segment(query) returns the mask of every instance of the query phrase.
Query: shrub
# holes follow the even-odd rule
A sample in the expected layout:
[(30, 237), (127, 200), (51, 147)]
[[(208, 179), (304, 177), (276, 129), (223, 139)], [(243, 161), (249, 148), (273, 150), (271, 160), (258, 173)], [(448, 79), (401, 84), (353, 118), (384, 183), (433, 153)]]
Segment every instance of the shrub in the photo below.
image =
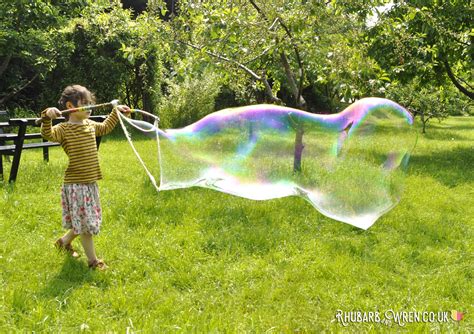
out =
[(159, 106), (159, 114), (162, 127), (182, 127), (190, 124), (198, 120), (204, 116), (215, 111), (214, 107), (216, 97), (219, 93), (221, 84), (216, 74), (206, 70), (203, 74), (195, 76), (186, 75), (180, 83), (175, 79), (171, 79), (167, 80), (166, 95), (161, 102)]

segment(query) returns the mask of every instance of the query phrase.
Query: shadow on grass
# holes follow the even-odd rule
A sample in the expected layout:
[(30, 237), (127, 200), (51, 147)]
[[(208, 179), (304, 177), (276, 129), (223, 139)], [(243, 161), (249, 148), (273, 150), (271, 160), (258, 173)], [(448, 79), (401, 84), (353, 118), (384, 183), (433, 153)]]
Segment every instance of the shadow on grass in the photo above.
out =
[(6, 192), (5, 193), (11, 194), (14, 192), (15, 188), (15, 184), (14, 182), (10, 183), (8, 180), (9, 175), (7, 174), (6, 176), (5, 174), (3, 175), (4, 179), (0, 179), (0, 189), (2, 189)]
[(409, 164), (409, 171), (414, 171), (421, 172), (436, 179), (439, 182), (449, 187), (457, 186), (462, 184), (471, 182), (474, 178), (474, 173), (472, 167), (474, 164), (474, 149), (467, 147), (458, 147), (444, 151), (438, 151), (432, 154), (428, 154), (420, 155), (416, 153), (410, 157)]
[(442, 123), (428, 123), (427, 129), (427, 133), (429, 133), (430, 129), (444, 131), (448, 129), (453, 130), (473, 130), (474, 128), (472, 125), (461, 125), (457, 124), (451, 125), (447, 125), (446, 123), (440, 122)]
[[(446, 129), (438, 128), (440, 129), (432, 129), (432, 131), (428, 131), (424, 134), (419, 134), (419, 138), (422, 138), (432, 140), (437, 140), (448, 141), (452, 140), (461, 141), (471, 141), (472, 139), (467, 136), (462, 135), (457, 132), (451, 131), (446, 131)], [(456, 131), (460, 128), (456, 127), (455, 129)]]
[(60, 270), (45, 286), (38, 295), (46, 299), (54, 298), (59, 303), (58, 308), (63, 308), (67, 306), (67, 300), (73, 291), (86, 283), (92, 283), (96, 286), (103, 289), (108, 287), (107, 282), (99, 279), (94, 271), (89, 269), (83, 261), (78, 260), (66, 255), (63, 265)]

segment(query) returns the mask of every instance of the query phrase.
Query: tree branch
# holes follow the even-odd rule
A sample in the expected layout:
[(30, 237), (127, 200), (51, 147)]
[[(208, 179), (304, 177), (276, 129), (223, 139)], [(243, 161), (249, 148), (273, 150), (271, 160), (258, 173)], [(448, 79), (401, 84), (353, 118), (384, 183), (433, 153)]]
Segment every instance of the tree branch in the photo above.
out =
[(266, 17), (265, 13), (263, 13), (257, 4), (256, 4), (254, 0), (249, 0), (249, 1), (254, 8), (264, 19), (268, 21), (267, 17)]
[(282, 63), (285, 70), (286, 75), (288, 79), (288, 83), (292, 92), (296, 99), (299, 93), (299, 90), (294, 78), (294, 77), (289, 64), (288, 59), (284, 51), (283, 50), (280, 54), (280, 58)]
[[(265, 95), (269, 101), (269, 102), (274, 103), (280, 104), (281, 100), (273, 94), (271, 87), (264, 73), (260, 76), (245, 65), (234, 60), (218, 54), (207, 50), (204, 50), (205, 53), (220, 60), (236, 65), (239, 68), (243, 70), (251, 76), (255, 80), (262, 82), (265, 88)], [(202, 51), (204, 48), (187, 42), (181, 41), (176, 39), (176, 41), (180, 43), (188, 46), (197, 50)]]
[[(257, 74), (249, 68), (243, 64), (240, 63), (234, 60), (207, 50), (205, 50), (205, 53), (212, 56), (216, 58), (233, 64), (240, 68), (246, 72), (250, 75), (256, 80), (262, 80), (262, 77)], [(200, 47), (184, 41), (176, 40), (176, 41), (180, 43), (188, 46), (197, 50), (202, 51), (203, 47)]]
[(271, 48), (272, 47), (269, 47), (265, 49), (262, 53), (255, 57), (243, 63), (244, 65), (247, 64), (248, 64), (258, 59), (266, 54)]
[(39, 73), (36, 73), (31, 79), (22, 86), (21, 86), (14, 90), (10, 93), (0, 99), (0, 105), (4, 104), (7, 101), (24, 89), (32, 83), (39, 75)]
[(461, 85), (452, 71), (452, 70), (446, 58), (442, 61), (444, 65), (448, 76), (452, 82), (458, 89), (460, 91), (471, 99), (474, 99), (474, 93), (473, 91), (469, 91), (468, 89)]
[[(292, 89), (296, 104), (301, 108), (305, 109), (306, 105), (306, 101), (302, 96), (302, 91), (304, 79), (304, 67), (300, 55), (299, 50), (296, 44), (289, 28), (278, 15), (271, 25), (272, 29), (277, 21), (284, 30), (286, 34), (289, 39), (295, 53), (295, 54), (299, 69), (299, 74), (300, 78), (298, 86), (296, 86), (295, 77), (292, 71), (286, 55), (283, 50), (280, 55), (284, 67), (288, 82)], [(249, 1), (256, 11), (269, 23), (271, 23), (266, 15), (256, 3), (254, 0), (249, 0)]]
[(261, 77), (263, 77), (262, 78), (261, 82), (264, 84), (265, 90), (265, 94), (270, 102), (272, 103), (281, 104), (281, 99), (280, 99), (274, 95), (270, 85), (267, 79), (264, 70)]
[(300, 77), (297, 96), (295, 96), (297, 100), (297, 102), (306, 104), (305, 103), (305, 101), (300, 101), (302, 98), (301, 93), (302, 95), (302, 89), (304, 77), (304, 68), (303, 63), (300, 56), (299, 50), (289, 29), (287, 26), (279, 16), (278, 19), (280, 24), (284, 29), (286, 33), (289, 38), (295, 53), (300, 72), (300, 74), (299, 72)]
[(462, 78), (457, 75), (454, 76), (458, 79), (458, 80), (462, 82), (466, 85), (471, 89), (474, 89), (474, 87), (467, 82)]

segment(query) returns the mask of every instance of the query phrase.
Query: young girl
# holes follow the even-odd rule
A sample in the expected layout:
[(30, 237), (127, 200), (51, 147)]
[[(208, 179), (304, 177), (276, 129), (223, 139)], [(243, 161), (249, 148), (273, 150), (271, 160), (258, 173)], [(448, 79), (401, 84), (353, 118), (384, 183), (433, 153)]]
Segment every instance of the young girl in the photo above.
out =
[[(130, 112), (129, 107), (120, 105), (113, 110), (103, 123), (96, 122), (89, 119), (90, 111), (84, 110), (70, 113), (68, 121), (52, 127), (52, 120), (61, 115), (57, 108), (48, 108), (41, 113), (43, 120), (41, 128), (41, 134), (45, 139), (60, 143), (69, 159), (69, 163), (65, 173), (64, 183), (61, 188), (62, 218), (62, 224), (64, 228), (69, 230), (64, 236), (56, 241), (55, 245), (58, 249), (66, 251), (74, 257), (79, 256), (71, 246), (72, 241), (80, 234), (81, 242), (88, 259), (88, 264), (90, 268), (106, 269), (105, 263), (96, 257), (92, 236), (99, 233), (102, 220), (102, 212), (100, 204), (97, 180), (102, 179), (96, 143), (96, 136), (102, 136), (111, 132), (118, 122), (117, 110), (126, 113)], [(60, 108), (67, 109), (90, 105), (96, 102), (92, 93), (84, 87), (79, 85), (73, 85), (65, 88), (59, 101)]]

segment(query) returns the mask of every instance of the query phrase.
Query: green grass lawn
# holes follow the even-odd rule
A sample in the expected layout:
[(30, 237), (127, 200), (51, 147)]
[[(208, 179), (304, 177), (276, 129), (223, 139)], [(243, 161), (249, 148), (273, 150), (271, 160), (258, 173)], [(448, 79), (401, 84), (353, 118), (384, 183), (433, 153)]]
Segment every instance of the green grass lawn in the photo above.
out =
[[(60, 148), (51, 148), (50, 163), (43, 163), (41, 150), (24, 151), (17, 182), (13, 188), (5, 183), (0, 188), (0, 332), (124, 332), (324, 332), (474, 332), (474, 118), (452, 117), (442, 123), (432, 122), (426, 135), (420, 135), (409, 166), (404, 196), (398, 206), (381, 218), (367, 231), (328, 218), (319, 213), (307, 202), (297, 197), (257, 202), (201, 188), (156, 192), (119, 129), (103, 141), (100, 152), (104, 180), (99, 182), (104, 216), (102, 231), (95, 240), (98, 253), (110, 267), (105, 273), (87, 269), (85, 254), (78, 261), (56, 252), (52, 244), (63, 232), (61, 225), (60, 188), (67, 159)], [(333, 321), (338, 308), (345, 311), (460, 311), (465, 313), (463, 321), (443, 323), (409, 323), (402, 327), (371, 323), (342, 325)]]

